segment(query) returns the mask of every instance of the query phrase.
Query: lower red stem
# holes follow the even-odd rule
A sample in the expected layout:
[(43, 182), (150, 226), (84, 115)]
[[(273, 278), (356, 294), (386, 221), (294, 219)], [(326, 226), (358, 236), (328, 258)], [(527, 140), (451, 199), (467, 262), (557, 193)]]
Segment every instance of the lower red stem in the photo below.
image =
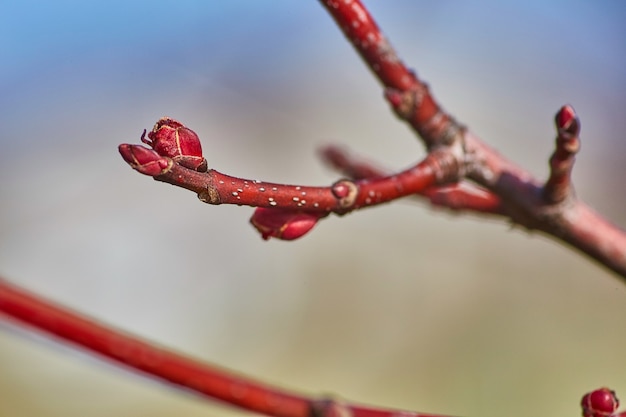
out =
[(20, 321), (117, 363), (189, 390), (214, 400), (219, 400), (249, 411), (276, 417), (334, 417), (338, 415), (353, 417), (396, 417), (402, 415), (416, 417), (444, 417), (436, 415), (359, 406), (331, 399), (313, 399), (282, 390), (229, 373), (221, 369), (159, 347), (120, 331), (104, 325), (53, 303), (7, 282), (0, 277), (0, 312)]
[(164, 349), (156, 347), (149, 343), (81, 316), (76, 313), (53, 304), (35, 295), (11, 285), (0, 279), (0, 311), (19, 320), (64, 340), (80, 346), (92, 352), (134, 369), (211, 398), (220, 400), (247, 410), (278, 417), (309, 417), (310, 404), (306, 398), (243, 379), (213, 367)]

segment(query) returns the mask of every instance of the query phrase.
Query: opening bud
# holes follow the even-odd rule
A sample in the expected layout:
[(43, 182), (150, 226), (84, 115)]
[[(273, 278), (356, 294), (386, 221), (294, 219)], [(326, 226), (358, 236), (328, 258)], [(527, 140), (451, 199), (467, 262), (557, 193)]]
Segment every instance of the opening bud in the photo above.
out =
[(171, 158), (177, 163), (185, 167), (198, 171), (203, 172), (207, 171), (207, 161), (202, 155), (202, 150), (199, 138), (194, 131), (186, 127), (181, 123), (168, 117), (163, 117), (156, 123), (151, 132), (148, 133), (146, 139), (145, 131), (141, 138), (142, 141), (152, 147), (159, 155)]
[(568, 105), (564, 105), (555, 116), (555, 121), (558, 132), (564, 132), (574, 136), (578, 135), (580, 132), (580, 122), (573, 108)]

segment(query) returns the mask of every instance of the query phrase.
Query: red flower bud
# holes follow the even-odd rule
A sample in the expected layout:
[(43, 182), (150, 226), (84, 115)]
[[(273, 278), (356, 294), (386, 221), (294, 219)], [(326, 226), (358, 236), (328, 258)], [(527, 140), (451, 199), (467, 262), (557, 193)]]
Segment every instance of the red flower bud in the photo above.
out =
[(580, 132), (580, 122), (574, 110), (571, 106), (567, 105), (562, 107), (556, 115), (555, 118), (556, 127), (560, 134), (562, 133), (566, 133), (572, 136), (577, 136)]
[(202, 155), (201, 143), (196, 133), (179, 122), (173, 119), (167, 117), (163, 117), (156, 123), (151, 132), (148, 133), (148, 140), (145, 136), (145, 131), (141, 138), (141, 141), (151, 146), (159, 155), (171, 158), (180, 165), (197, 171), (204, 172), (207, 170), (207, 161)]
[(272, 237), (284, 240), (293, 240), (302, 236), (308, 232), (313, 228), (320, 218), (325, 217), (327, 213), (306, 212), (294, 210), (274, 208), (257, 208), (250, 220), (251, 224), (261, 233), (263, 239), (267, 240)]
[(153, 150), (137, 145), (121, 144), (118, 148), (119, 151), (124, 160), (134, 169), (143, 174), (150, 176), (157, 176), (164, 173), (171, 167), (172, 161), (171, 159), (163, 157)]
[(561, 108), (555, 117), (556, 123), (559, 128), (567, 129), (574, 120), (576, 118), (576, 114), (574, 110), (571, 106), (567, 105)]
[(619, 401), (614, 392), (608, 388), (600, 388), (584, 395), (581, 402), (584, 417), (607, 417), (613, 415), (619, 406)]

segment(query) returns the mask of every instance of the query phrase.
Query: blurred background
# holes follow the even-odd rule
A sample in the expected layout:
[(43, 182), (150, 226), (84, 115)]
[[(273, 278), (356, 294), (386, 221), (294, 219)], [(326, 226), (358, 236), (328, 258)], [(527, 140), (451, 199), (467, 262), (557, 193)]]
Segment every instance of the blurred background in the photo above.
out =
[[(228, 174), (271, 181), (327, 186), (339, 176), (320, 164), (315, 151), (324, 144), (339, 143), (390, 168), (401, 169), (424, 157), (423, 146), (389, 111), (379, 87), (321, 5), (314, 1), (54, 1), (2, 1), (0, 38), (0, 273), (11, 281), (112, 325), (196, 357), (287, 388), (314, 394), (333, 393), (347, 399), (384, 406), (466, 416), (580, 415), (578, 400), (588, 390), (607, 385), (626, 398), (626, 287), (612, 274), (560, 244), (497, 221), (449, 214), (412, 199), (323, 221), (310, 235), (297, 242), (263, 241), (248, 223), (252, 208), (202, 205), (193, 194), (132, 172), (116, 151), (119, 143), (139, 143), (140, 133), (166, 114), (180, 120), (199, 133), (210, 166)], [(622, 227), (626, 226), (626, 117), (626, 5), (622, 2), (435, 2), (400, 0), (366, 3), (400, 55), (430, 86), (442, 105), (484, 140), (543, 179), (555, 137), (553, 117), (562, 104), (572, 104), (582, 120), (582, 147), (573, 173), (578, 195)], [(4, 320), (0, 321), (0, 416), (242, 416), (246, 414), (123, 371)]]

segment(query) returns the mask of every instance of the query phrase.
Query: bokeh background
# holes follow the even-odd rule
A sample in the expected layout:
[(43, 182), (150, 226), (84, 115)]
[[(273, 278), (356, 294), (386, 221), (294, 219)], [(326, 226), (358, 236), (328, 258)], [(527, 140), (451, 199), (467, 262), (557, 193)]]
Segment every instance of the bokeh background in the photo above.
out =
[[(133, 333), (210, 362), (289, 388), (314, 394), (333, 393), (352, 400), (386, 406), (464, 416), (579, 415), (578, 400), (584, 392), (606, 384), (626, 397), (626, 287), (609, 272), (553, 241), (494, 220), (452, 215), (409, 200), (324, 221), (307, 238), (294, 242), (262, 241), (248, 224), (251, 208), (203, 205), (189, 192), (153, 181), (132, 171), (117, 154), (118, 143), (138, 143), (141, 132), (163, 115), (173, 116), (199, 132), (210, 166), (229, 174), (278, 182), (329, 185), (338, 176), (320, 164), (315, 151), (326, 143), (341, 143), (383, 165), (400, 169), (422, 158), (424, 148), (388, 110), (379, 87), (325, 11), (314, 1), (29, 1), (3, 1), (0, 26), (0, 274), (18, 284)], [(500, 151), (544, 179), (555, 136), (553, 116), (562, 104), (572, 103), (582, 119), (582, 149), (573, 172), (578, 195), (619, 225), (626, 226), (626, 24), (626, 5), (621, 1), (435, 2), (400, 0), (367, 3), (402, 58), (428, 82), (445, 108)], [(0, 416), (225, 416), (246, 414), (126, 372), (3, 320), (0, 324)]]

